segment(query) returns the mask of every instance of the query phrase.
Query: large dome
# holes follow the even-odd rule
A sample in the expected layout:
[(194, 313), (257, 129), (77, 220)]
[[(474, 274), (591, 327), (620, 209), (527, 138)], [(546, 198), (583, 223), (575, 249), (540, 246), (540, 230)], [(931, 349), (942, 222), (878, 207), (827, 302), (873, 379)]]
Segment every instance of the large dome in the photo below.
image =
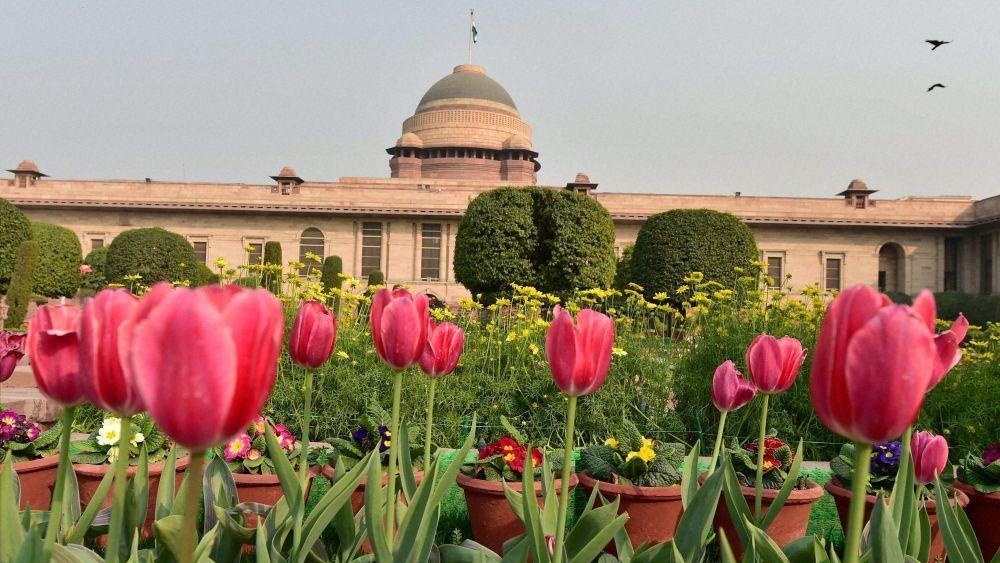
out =
[(474, 65), (462, 65), (455, 68), (453, 73), (439, 80), (424, 94), (419, 103), (418, 108), (434, 101), (449, 99), (476, 99), (494, 102), (508, 106), (516, 110), (516, 105), (507, 91), (495, 80), (485, 75), (484, 68)]

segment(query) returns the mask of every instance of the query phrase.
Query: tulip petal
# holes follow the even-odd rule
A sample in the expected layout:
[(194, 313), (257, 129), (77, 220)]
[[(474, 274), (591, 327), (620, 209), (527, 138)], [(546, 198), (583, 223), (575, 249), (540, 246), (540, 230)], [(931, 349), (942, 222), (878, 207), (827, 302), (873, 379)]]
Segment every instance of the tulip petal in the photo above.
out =
[(422, 352), (425, 340), (421, 338), (420, 324), (427, 321), (421, 319), (416, 306), (413, 301), (403, 298), (393, 300), (382, 310), (380, 332), (383, 352), (382, 357), (384, 361), (396, 369), (404, 369), (414, 363)]
[(576, 383), (581, 395), (589, 394), (597, 390), (603, 383), (610, 366), (614, 337), (614, 322), (607, 316), (590, 309), (583, 309), (577, 316), (577, 324), (584, 355), (584, 366), (578, 366), (575, 376), (580, 380)]
[(127, 349), (121, 346), (130, 342), (127, 335), (123, 342), (122, 336), (130, 330), (132, 317), (139, 306), (139, 300), (129, 292), (123, 289), (108, 288), (99, 292), (95, 298), (86, 302), (82, 311), (80, 327), (81, 363), (85, 392), (89, 401), (101, 408), (123, 416), (130, 416), (143, 411), (144, 407), (131, 376), (131, 370), (127, 368)]
[(546, 354), (554, 381), (561, 390), (568, 395), (575, 396), (577, 390), (574, 384), (574, 376), (578, 360), (576, 328), (574, 327), (572, 317), (561, 306), (555, 306), (553, 319), (547, 331), (546, 338)]
[(36, 382), (39, 389), (45, 396), (64, 406), (71, 406), (79, 404), (84, 401), (84, 388), (83, 379), (80, 374), (80, 358), (78, 329), (80, 312), (79, 308), (71, 305), (41, 306), (28, 326), (27, 348)]
[(964, 314), (960, 313), (959, 315), (953, 323), (950, 330), (955, 336), (959, 344), (964, 341), (968, 331), (969, 323)]
[(932, 293), (926, 289), (922, 289), (914, 299), (911, 308), (918, 317), (922, 319), (929, 331), (933, 334), (936, 330), (935, 324), (936, 322), (936, 304)]
[(383, 311), (392, 300), (392, 292), (385, 288), (377, 290), (372, 300), (369, 316), (370, 326), (376, 350), (381, 358), (385, 358), (385, 354), (383, 345), (381, 332)]

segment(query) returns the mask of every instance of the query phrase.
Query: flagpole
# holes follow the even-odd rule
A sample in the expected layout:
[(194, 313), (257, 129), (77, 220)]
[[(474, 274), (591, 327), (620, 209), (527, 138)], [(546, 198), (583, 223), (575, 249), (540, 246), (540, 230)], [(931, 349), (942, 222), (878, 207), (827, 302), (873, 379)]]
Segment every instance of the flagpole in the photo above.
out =
[(473, 26), (474, 10), (470, 9), (470, 23), (468, 33), (468, 64), (471, 65), (472, 63), (472, 53), (473, 31)]

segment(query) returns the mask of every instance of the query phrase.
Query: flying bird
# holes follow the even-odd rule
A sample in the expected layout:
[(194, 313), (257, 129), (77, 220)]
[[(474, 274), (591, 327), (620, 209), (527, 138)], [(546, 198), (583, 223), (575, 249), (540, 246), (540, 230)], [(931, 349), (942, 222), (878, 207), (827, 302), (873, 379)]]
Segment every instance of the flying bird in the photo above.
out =
[(943, 45), (951, 43), (951, 41), (931, 40), (925, 40), (925, 42), (932, 45), (932, 51)]
[(946, 88), (946, 86), (940, 83), (936, 83), (932, 85), (927, 89), (927, 92), (930, 92), (936, 88)]

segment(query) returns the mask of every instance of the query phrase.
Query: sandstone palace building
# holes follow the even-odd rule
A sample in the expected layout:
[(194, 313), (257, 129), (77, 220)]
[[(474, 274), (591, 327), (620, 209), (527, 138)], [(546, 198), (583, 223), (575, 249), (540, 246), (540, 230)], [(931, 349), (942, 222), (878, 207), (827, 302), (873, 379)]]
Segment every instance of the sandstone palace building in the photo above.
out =
[[(222, 256), (231, 264), (259, 260), (264, 241), (280, 241), (286, 260), (311, 253), (342, 256), (345, 272), (362, 278), (375, 269), (383, 271), (389, 283), (403, 283), (450, 299), (466, 293), (451, 271), (458, 222), (471, 198), (496, 186), (535, 184), (541, 161), (532, 143), (532, 130), (505, 89), (476, 65), (461, 65), (428, 89), (388, 152), (390, 173), (388, 178), (343, 177), (335, 181), (314, 179), (287, 166), (260, 184), (177, 183), (146, 180), (76, 180), (50, 177), (29, 160), (8, 171), (14, 176), (0, 180), (0, 196), (14, 203), (32, 219), (64, 225), (77, 233), (86, 252), (109, 243), (121, 230), (157, 225), (186, 236), (207, 264)], [(849, 181), (841, 193), (824, 197), (765, 197), (603, 192), (583, 173), (554, 189), (576, 190), (600, 201), (615, 219), (618, 251), (633, 241), (647, 216), (674, 208), (707, 208), (736, 214), (752, 228), (771, 276), (780, 279), (790, 272), (797, 287), (812, 282), (830, 290), (865, 282), (886, 291), (913, 293), (921, 289), (990, 293), (1000, 292), (1000, 196), (977, 201), (964, 197), (878, 199), (862, 180)]]

